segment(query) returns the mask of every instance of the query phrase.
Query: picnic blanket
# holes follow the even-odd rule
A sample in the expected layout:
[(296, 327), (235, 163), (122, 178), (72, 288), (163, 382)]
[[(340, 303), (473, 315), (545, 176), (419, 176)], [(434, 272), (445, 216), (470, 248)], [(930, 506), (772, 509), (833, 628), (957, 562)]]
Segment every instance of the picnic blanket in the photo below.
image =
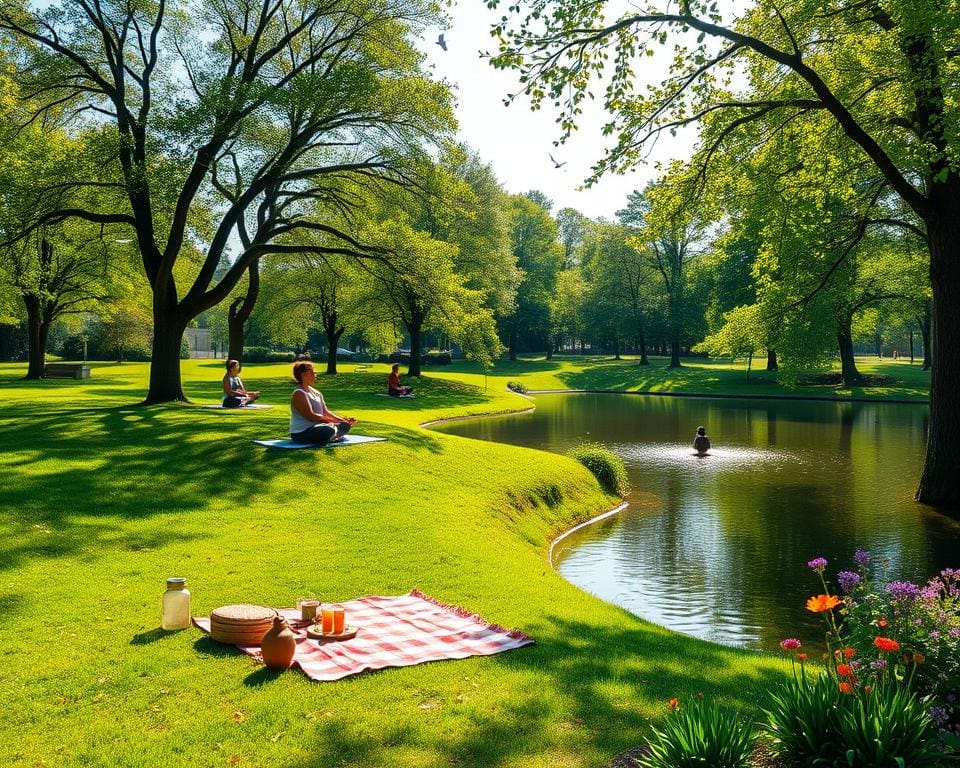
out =
[(291, 449), (320, 448), (332, 448), (374, 442), (387, 441), (386, 437), (379, 437), (347, 434), (343, 440), (329, 443), (298, 443), (290, 439), (253, 440), (252, 442), (258, 445), (270, 448)]
[[(494, 654), (531, 644), (535, 641), (523, 633), (490, 624), (477, 615), (460, 608), (443, 604), (415, 589), (408, 594), (400, 596), (368, 596), (341, 603), (346, 612), (346, 625), (358, 627), (358, 634), (350, 640), (314, 640), (306, 637), (306, 623), (301, 621), (299, 612), (291, 609), (279, 610), (297, 636), (297, 646), (292, 666), (300, 668), (310, 679), (320, 681), (336, 680), (368, 670), (409, 666), (431, 661)], [(194, 624), (206, 633), (210, 631), (209, 618), (194, 618)], [(240, 651), (258, 658), (259, 646), (237, 646)]]

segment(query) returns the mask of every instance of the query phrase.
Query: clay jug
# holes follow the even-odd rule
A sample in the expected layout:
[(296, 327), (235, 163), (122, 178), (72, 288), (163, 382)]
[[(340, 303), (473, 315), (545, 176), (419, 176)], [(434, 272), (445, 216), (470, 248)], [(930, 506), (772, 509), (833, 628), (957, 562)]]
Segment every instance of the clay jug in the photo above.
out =
[(276, 616), (273, 625), (267, 632), (261, 640), (261, 654), (265, 665), (271, 669), (283, 670), (289, 668), (294, 656), (296, 648), (295, 636), (281, 616)]

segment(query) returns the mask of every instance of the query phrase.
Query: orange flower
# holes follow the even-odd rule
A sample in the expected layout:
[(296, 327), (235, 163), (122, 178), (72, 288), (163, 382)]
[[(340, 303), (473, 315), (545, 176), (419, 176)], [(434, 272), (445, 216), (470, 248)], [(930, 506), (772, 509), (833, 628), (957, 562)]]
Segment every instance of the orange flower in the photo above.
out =
[(835, 596), (829, 595), (820, 595), (809, 598), (806, 604), (807, 610), (817, 613), (825, 612), (831, 610), (841, 603), (841, 600)]
[(843, 653), (846, 658), (849, 659), (853, 658), (856, 654), (856, 649), (852, 647), (847, 647), (843, 649)]
[(900, 644), (895, 640), (879, 636), (873, 640), (874, 647), (883, 652), (897, 652), (900, 648)]
[(846, 694), (853, 694), (853, 689), (852, 685), (848, 682), (844, 681), (839, 683), (839, 690)]
[(881, 628), (887, 627), (888, 623), (886, 620), (880, 619), (881, 620), (877, 620), (876, 625)]
[(672, 698), (668, 701), (671, 710), (675, 710), (678, 706), (679, 703), (677, 698)]
[(801, 662), (805, 662), (808, 658), (808, 654), (806, 653), (798, 653), (796, 656), (797, 660)]
[(909, 653), (905, 653), (903, 656), (904, 664), (909, 664), (913, 662), (913, 655)]
[(873, 686), (869, 685), (867, 685), (863, 687), (863, 689), (864, 693), (869, 695), (873, 690)]
[(852, 677), (854, 673), (852, 667), (848, 664), (838, 664), (836, 670), (838, 675), (844, 677)]
[(913, 660), (915, 664), (919, 665), (923, 664), (925, 660), (925, 656), (922, 654), (913, 654)]

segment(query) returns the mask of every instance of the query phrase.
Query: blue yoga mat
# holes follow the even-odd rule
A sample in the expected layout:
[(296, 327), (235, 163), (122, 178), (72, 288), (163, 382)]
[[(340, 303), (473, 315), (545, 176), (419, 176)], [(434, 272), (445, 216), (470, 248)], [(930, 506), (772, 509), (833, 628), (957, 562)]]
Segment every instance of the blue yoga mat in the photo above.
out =
[(246, 406), (231, 408), (227, 408), (220, 404), (205, 404), (200, 407), (204, 408), (227, 411), (237, 411), (260, 410), (264, 410), (272, 408), (273, 406), (265, 404), (259, 404), (255, 403)]
[(256, 440), (252, 440), (255, 444), (269, 448), (292, 449), (319, 448), (331, 448), (342, 447), (366, 443), (387, 441), (387, 438), (361, 435), (354, 435), (348, 434), (344, 440), (332, 443), (321, 444), (303, 443), (297, 443), (290, 439)]

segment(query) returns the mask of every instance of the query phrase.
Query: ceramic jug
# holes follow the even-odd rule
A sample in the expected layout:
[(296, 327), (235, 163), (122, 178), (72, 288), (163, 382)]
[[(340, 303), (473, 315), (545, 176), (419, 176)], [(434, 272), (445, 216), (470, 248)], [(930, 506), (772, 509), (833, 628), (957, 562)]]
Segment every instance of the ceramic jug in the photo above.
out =
[(268, 668), (280, 670), (289, 668), (294, 656), (296, 648), (296, 641), (295, 636), (281, 616), (276, 616), (274, 620), (273, 626), (268, 630), (261, 641), (261, 653), (264, 663)]

